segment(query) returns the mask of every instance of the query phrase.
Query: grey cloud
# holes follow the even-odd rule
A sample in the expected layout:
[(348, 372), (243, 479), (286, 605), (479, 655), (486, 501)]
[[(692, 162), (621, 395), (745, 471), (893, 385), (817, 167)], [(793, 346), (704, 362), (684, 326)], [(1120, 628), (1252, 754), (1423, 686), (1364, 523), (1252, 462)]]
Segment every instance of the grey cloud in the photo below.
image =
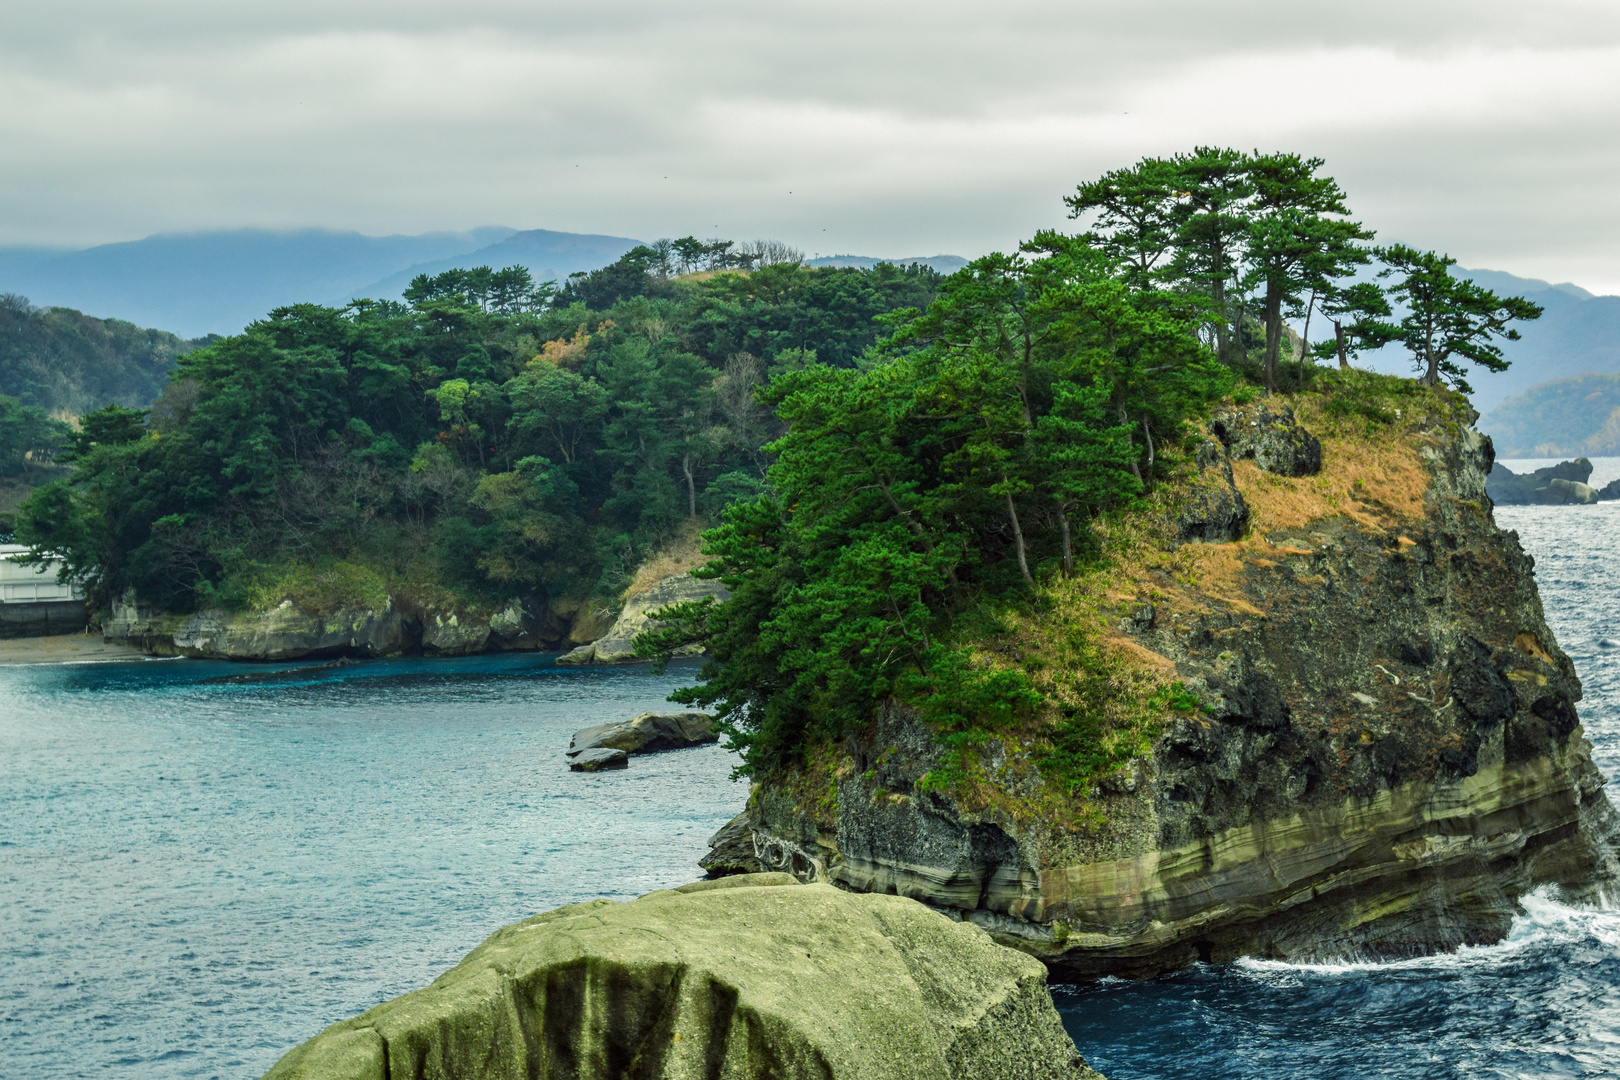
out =
[(778, 236), (817, 251), (980, 253), (1064, 220), (1059, 197), (1081, 178), (1153, 154), (1207, 142), (1318, 153), (1347, 186), (1359, 215), (1386, 236), (1453, 250), (1467, 262), (1563, 279), (1580, 267), (1588, 287), (1620, 290), (1620, 215), (1600, 181), (1619, 167), (1620, 9), (1609, 3), (1370, 3), (1343, 5), (1166, 3), (816, 4), (284, 3), (246, 6), (154, 1), (39, 5), (11, 14), (0, 50), (1, 242), (90, 243), (166, 229), (316, 225), (408, 233), (489, 223), (650, 236), (688, 232)]

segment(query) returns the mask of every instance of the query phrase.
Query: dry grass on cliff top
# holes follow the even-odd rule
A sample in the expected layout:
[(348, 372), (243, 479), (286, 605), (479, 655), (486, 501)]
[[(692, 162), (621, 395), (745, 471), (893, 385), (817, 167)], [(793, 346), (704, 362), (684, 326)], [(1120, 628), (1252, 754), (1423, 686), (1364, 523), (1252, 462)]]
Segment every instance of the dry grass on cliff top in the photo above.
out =
[[(962, 777), (955, 790), (968, 806), (997, 807), (1019, 818), (1033, 816), (1077, 826), (1096, 823), (1099, 812), (1089, 785), (1120, 769), (1133, 757), (1149, 753), (1153, 741), (1185, 701), (1174, 696), (1180, 684), (1172, 661), (1140, 644), (1122, 625), (1141, 604), (1155, 604), (1159, 618), (1172, 619), (1224, 611), (1242, 618), (1264, 618), (1263, 600), (1250, 590), (1251, 575), (1290, 555), (1306, 554), (1312, 548), (1268, 540), (1268, 534), (1303, 531), (1326, 521), (1377, 534), (1401, 533), (1423, 516), (1432, 475), (1420, 451), (1458, 418), (1456, 396), (1398, 380), (1352, 373), (1352, 408), (1334, 407), (1340, 381), (1324, 379), (1328, 392), (1282, 397), (1276, 403), (1294, 408), (1297, 419), (1323, 442), (1323, 468), (1317, 476), (1290, 479), (1265, 473), (1246, 460), (1234, 466), (1234, 479), (1250, 510), (1251, 528), (1241, 540), (1226, 544), (1178, 543), (1173, 521), (1194, 477), (1191, 463), (1149, 495), (1141, 511), (1109, 516), (1094, 525), (1104, 557), (1072, 578), (1053, 578), (1042, 587), (1042, 604), (1001, 612), (999, 632), (979, 636), (974, 651), (980, 665), (1021, 669), (1049, 703), (1015, 729), (996, 732), (1009, 760), (996, 774), (982, 764)], [(1095, 753), (1078, 774), (1078, 791), (1017, 783), (1065, 719), (1087, 714)]]
[(701, 550), (702, 523), (694, 521), (682, 522), (668, 542), (639, 566), (620, 598), (625, 601), (649, 591), (666, 578), (691, 571), (707, 561)]

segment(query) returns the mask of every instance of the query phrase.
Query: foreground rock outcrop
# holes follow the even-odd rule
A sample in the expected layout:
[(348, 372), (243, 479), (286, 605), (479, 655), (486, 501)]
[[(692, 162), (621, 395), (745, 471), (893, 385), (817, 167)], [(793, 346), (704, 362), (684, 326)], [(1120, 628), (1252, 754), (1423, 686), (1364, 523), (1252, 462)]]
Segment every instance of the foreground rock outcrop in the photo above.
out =
[[(813, 750), (803, 766), (763, 779), (747, 820), (762, 866), (856, 890), (915, 897), (1050, 962), (1062, 976), (1141, 975), (1243, 955), (1296, 959), (1419, 952), (1502, 938), (1524, 891), (1551, 882), (1578, 899), (1615, 880), (1616, 818), (1579, 727), (1580, 683), (1545, 622), (1528, 555), (1493, 522), (1484, 486), (1492, 453), (1460, 397), (1401, 398), (1406, 418), (1379, 428), (1321, 415), (1320, 473), (1299, 475), (1316, 439), (1285, 431), (1291, 415), (1229, 427), (1194, 450), (1152, 548), (1108, 587), (1101, 643), (1124, 669), (1178, 681), (1199, 705), (1172, 715), (1143, 754), (1075, 798), (1050, 794), (1026, 740), (991, 738), (970, 785), (934, 783), (945, 754), (917, 715), (892, 707), (858, 736)], [(1233, 458), (1247, 432), (1270, 432), (1250, 460)]]
[(526, 1080), (533, 1077), (579, 1080), (614, 1077), (737, 1080), (1086, 1080), (1099, 1077), (1077, 1055), (1050, 1001), (1041, 964), (903, 897), (854, 895), (824, 886), (801, 886), (785, 875), (756, 875), (690, 885), (623, 904), (599, 900), (558, 909), (501, 929), (432, 985), (334, 1025), (291, 1052), (266, 1074), (266, 1080)]
[(720, 738), (713, 716), (699, 712), (664, 714), (646, 712), (626, 721), (587, 727), (575, 733), (565, 754), (571, 759), (585, 752), (601, 749), (619, 750), (629, 754), (644, 754), (691, 747), (716, 742)]
[[(627, 599), (621, 612), (607, 633), (595, 641), (577, 648), (558, 658), (557, 663), (564, 665), (617, 664), (636, 662), (634, 640), (636, 636), (657, 626), (650, 613), (670, 605), (712, 597), (723, 599), (729, 594), (718, 581), (694, 579), (689, 572), (662, 579), (651, 589)], [(677, 656), (692, 655), (698, 650), (688, 649), (675, 652)]]

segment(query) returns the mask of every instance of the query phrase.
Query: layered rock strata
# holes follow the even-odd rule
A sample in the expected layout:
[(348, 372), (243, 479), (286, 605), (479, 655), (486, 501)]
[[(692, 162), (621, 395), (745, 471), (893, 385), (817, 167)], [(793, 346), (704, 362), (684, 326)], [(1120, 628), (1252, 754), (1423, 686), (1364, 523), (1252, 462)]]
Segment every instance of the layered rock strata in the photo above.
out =
[(435, 983), (331, 1027), (291, 1052), (266, 1074), (266, 1080), (525, 1080), (532, 1077), (579, 1080), (607, 1077), (737, 1080), (1083, 1080), (1099, 1078), (1077, 1055), (1050, 1001), (1041, 964), (903, 897), (855, 895), (825, 886), (802, 886), (786, 875), (754, 875), (699, 883), (621, 904), (601, 899), (558, 909), (499, 930)]
[[(1166, 527), (1208, 571), (1198, 582), (1152, 572), (1108, 624), (1118, 649), (1178, 678), (1203, 706), (1160, 732), (1148, 754), (1102, 782), (1086, 799), (1098, 825), (1016, 810), (1031, 780), (1008, 766), (1018, 749), (993, 740), (985, 749), (986, 777), (1013, 776), (999, 801), (949, 793), (919, 782), (942, 762), (942, 752), (916, 716), (891, 708), (859, 736), (831, 748), (825, 769), (766, 778), (747, 815), (762, 866), (847, 888), (915, 897), (1048, 961), (1065, 977), (1150, 973), (1243, 955), (1296, 959), (1417, 952), (1501, 939), (1524, 892), (1548, 882), (1579, 898), (1614, 878), (1616, 819), (1575, 713), (1581, 685), (1545, 623), (1528, 555), (1494, 523), (1484, 484), (1493, 456), (1459, 400), (1441, 397), (1436, 411), (1390, 434), (1396, 447), (1341, 441), (1322, 450), (1334, 476), (1299, 475), (1314, 438), (1273, 429), (1270, 448), (1235, 473), (1230, 443), (1211, 439), (1193, 454), (1199, 468), (1181, 484), (1188, 501)], [(1237, 536), (1235, 524), (1264, 502), (1275, 525)]]

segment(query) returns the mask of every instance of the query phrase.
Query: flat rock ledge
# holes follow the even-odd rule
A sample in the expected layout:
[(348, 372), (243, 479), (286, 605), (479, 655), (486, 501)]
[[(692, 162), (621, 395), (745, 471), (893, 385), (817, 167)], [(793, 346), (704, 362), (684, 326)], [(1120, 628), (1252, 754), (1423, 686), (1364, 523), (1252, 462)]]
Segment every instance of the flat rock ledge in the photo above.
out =
[(1048, 996), (1045, 969), (1038, 960), (994, 943), (987, 934), (899, 896), (851, 894), (826, 885), (800, 885), (787, 874), (756, 874), (695, 883), (625, 903), (597, 900), (549, 911), (498, 931), (433, 984), (332, 1026), (286, 1055), (264, 1080), (500, 1080), (614, 1077), (739, 1080), (1101, 1080), (1076, 1053)]
[(644, 754), (684, 748), (716, 742), (719, 737), (713, 717), (700, 712), (665, 714), (646, 712), (626, 721), (587, 727), (575, 733), (565, 754), (572, 760), (594, 751), (603, 750), (621, 751), (627, 754)]
[(624, 750), (604, 748), (597, 748), (582, 752), (572, 757), (568, 764), (570, 770), (580, 772), (594, 772), (627, 768), (629, 756)]

